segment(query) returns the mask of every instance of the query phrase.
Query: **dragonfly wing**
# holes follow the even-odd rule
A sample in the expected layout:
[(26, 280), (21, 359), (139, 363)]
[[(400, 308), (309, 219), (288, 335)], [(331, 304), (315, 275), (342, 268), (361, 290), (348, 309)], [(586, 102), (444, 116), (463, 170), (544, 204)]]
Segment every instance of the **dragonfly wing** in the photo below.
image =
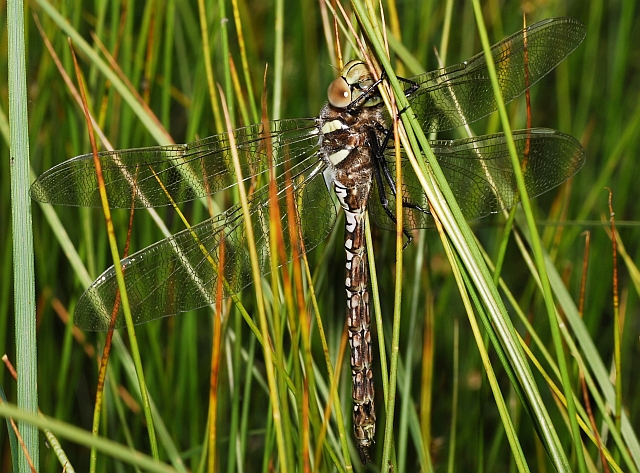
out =
[[(235, 294), (252, 282), (245, 223), (239, 203), (226, 212), (172, 236), (140, 251), (121, 261), (134, 324), (138, 324), (216, 303), (218, 275), (224, 273), (223, 298)], [(292, 258), (292, 245), (289, 235), (289, 224), (295, 222), (302, 237), (302, 244), (298, 244), (298, 254), (302, 254), (318, 245), (332, 229), (336, 218), (336, 211), (321, 174), (324, 168), (323, 162), (307, 160), (304, 169), (292, 169), (293, 178), (287, 182), (282, 177), (278, 178), (278, 216), (283, 237), (287, 262)], [(94, 331), (108, 330), (114, 313), (114, 329), (125, 326), (124, 316), (120, 305), (114, 267), (100, 276), (79, 300), (75, 315), (75, 324), (84, 329)], [(268, 186), (263, 186), (250, 196), (251, 222), (256, 242), (260, 271), (263, 276), (270, 272), (269, 222), (271, 217)], [(288, 212), (286, 195), (288, 189), (293, 191), (295, 212)]]
[[(452, 129), (479, 119), (495, 111), (497, 107), (484, 53), (480, 53), (463, 63), (411, 78), (420, 88), (409, 96), (411, 107), (420, 121), (425, 132), (431, 132)], [(539, 22), (515, 34), (492, 46), (491, 52), (504, 102), (508, 103), (552, 70), (580, 44), (586, 35), (586, 27), (577, 20), (569, 18), (555, 18)]]
[[(187, 144), (99, 152), (99, 157), (110, 207), (119, 208), (163, 206), (193, 200), (233, 186), (238, 182), (233, 165), (228, 133), (223, 133)], [(289, 119), (269, 122), (269, 131), (259, 124), (233, 130), (234, 136), (242, 168), (242, 175), (246, 181), (268, 171), (271, 155), (276, 166), (283, 163), (285, 156), (294, 163), (309, 155), (308, 150), (317, 146), (319, 138), (315, 119)], [(66, 161), (46, 171), (32, 184), (31, 195), (35, 200), (58, 205), (101, 207), (101, 202), (93, 155), (87, 154)]]
[[(511, 207), (520, 201), (505, 134), (495, 134), (465, 139), (430, 141), (431, 147), (458, 203), (466, 219), (471, 221)], [(551, 129), (537, 128), (535, 129), (514, 131), (513, 136), (529, 197), (533, 198), (559, 185), (571, 177), (582, 167), (585, 158), (583, 149), (579, 142), (569, 135)], [(428, 210), (427, 198), (410, 163), (405, 157), (402, 164), (403, 178), (402, 194), (404, 201)], [(403, 215), (406, 229), (434, 227), (432, 215), (413, 208), (405, 208)], [(386, 229), (395, 230), (395, 224), (388, 216), (375, 196), (370, 199), (370, 212), (375, 223)], [(391, 150), (386, 157), (391, 174), (395, 176), (395, 163)], [(395, 200), (389, 190), (385, 189), (390, 202), (390, 208), (395, 210)]]

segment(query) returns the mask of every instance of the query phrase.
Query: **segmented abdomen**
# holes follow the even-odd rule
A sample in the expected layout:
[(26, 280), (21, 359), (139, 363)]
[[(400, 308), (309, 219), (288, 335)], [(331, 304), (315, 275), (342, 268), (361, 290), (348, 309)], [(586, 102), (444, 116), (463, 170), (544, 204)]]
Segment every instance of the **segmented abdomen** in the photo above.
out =
[(370, 315), (368, 286), (368, 267), (365, 242), (365, 207), (356, 208), (350, 207), (349, 190), (335, 183), (336, 194), (345, 211), (345, 235), (346, 269), (345, 285), (347, 297), (347, 322), (351, 356), (353, 412), (353, 425), (355, 438), (363, 463), (368, 460), (368, 447), (373, 444), (375, 432), (375, 422), (374, 391), (372, 365), (372, 353), (370, 327)]

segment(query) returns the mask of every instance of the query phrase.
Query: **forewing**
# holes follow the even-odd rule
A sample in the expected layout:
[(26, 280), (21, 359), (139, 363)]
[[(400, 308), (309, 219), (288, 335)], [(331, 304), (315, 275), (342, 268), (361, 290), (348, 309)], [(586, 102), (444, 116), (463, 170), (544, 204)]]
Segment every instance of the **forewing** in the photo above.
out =
[[(515, 178), (504, 133), (466, 139), (446, 141), (442, 140), (430, 142), (433, 151), (465, 218), (471, 221), (513, 206), (520, 201)], [(513, 136), (529, 197), (533, 198), (557, 186), (571, 177), (581, 168), (584, 162), (584, 151), (579, 142), (569, 135), (553, 130), (540, 128), (536, 129), (514, 131)], [(429, 211), (427, 198), (410, 163), (404, 157), (402, 162), (403, 180), (402, 193), (404, 201)], [(410, 208), (404, 208), (404, 226), (408, 229), (434, 227), (434, 222), (430, 213)], [(383, 209), (376, 191), (370, 200), (369, 208), (373, 220), (377, 225), (390, 230), (395, 229), (395, 224)], [(386, 157), (391, 175), (395, 175), (395, 163), (391, 150)], [(387, 185), (385, 189), (391, 210), (395, 211), (395, 199)]]
[[(420, 121), (425, 132), (431, 132), (452, 129), (479, 119), (495, 111), (497, 107), (490, 80), (484, 53), (480, 53), (463, 63), (411, 78), (420, 88), (409, 96), (411, 107)], [(509, 37), (493, 46), (491, 50), (503, 99), (507, 104), (552, 70), (582, 42), (586, 33), (586, 27), (577, 20), (569, 18), (555, 18), (539, 22)]]
[[(223, 133), (187, 144), (100, 152), (99, 157), (110, 207), (119, 208), (142, 207), (156, 207), (193, 200), (233, 186), (238, 182), (233, 166), (228, 133)], [(268, 171), (270, 153), (276, 166), (282, 164), (286, 149), (290, 150), (286, 157), (295, 163), (309, 155), (308, 150), (316, 146), (319, 138), (315, 119), (293, 119), (269, 122), (269, 131), (261, 123), (233, 131), (245, 181), (254, 178)], [(35, 200), (58, 205), (101, 207), (98, 184), (92, 153), (66, 161), (46, 171), (32, 184), (31, 195)]]
[[(216, 303), (218, 272), (224, 273), (223, 297), (234, 294), (252, 282), (250, 257), (247, 247), (245, 223), (240, 205), (236, 205), (224, 213), (144, 249), (121, 261), (134, 324), (138, 324)], [(321, 174), (325, 165), (321, 162), (308, 159), (304, 168), (292, 168), (293, 178), (288, 181), (282, 176), (278, 178), (278, 209), (287, 261), (292, 258), (292, 245), (289, 235), (289, 226), (294, 221), (302, 237), (302, 244), (298, 244), (299, 254), (309, 251), (320, 243), (332, 229), (336, 218), (336, 211)], [(75, 314), (75, 323), (84, 330), (100, 331), (109, 329), (112, 312), (116, 314), (113, 328), (121, 328), (126, 324), (119, 300), (114, 267), (104, 272), (80, 298)], [(270, 273), (269, 223), (271, 216), (269, 205), (268, 186), (262, 186), (250, 197), (251, 222), (255, 238), (261, 275)], [(286, 189), (293, 189), (295, 208), (293, 215), (287, 210)]]

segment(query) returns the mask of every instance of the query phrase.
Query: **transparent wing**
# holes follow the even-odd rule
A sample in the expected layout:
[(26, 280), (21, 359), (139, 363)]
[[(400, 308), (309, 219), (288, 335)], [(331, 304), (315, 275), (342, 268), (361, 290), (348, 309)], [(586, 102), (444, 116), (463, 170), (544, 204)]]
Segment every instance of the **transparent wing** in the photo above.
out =
[[(442, 140), (429, 142), (466, 220), (474, 220), (513, 206), (520, 201), (514, 174), (504, 133), (466, 139), (446, 141)], [(533, 198), (557, 186), (571, 177), (582, 167), (585, 158), (583, 149), (579, 142), (569, 135), (551, 129), (537, 128), (535, 129), (514, 131), (513, 135), (529, 197)], [(403, 179), (402, 193), (404, 201), (428, 210), (428, 201), (408, 159), (402, 159)], [(404, 208), (404, 226), (409, 229), (434, 227), (431, 214), (410, 208)], [(373, 221), (383, 228), (393, 230), (397, 227), (381, 206), (377, 193), (370, 197), (369, 211)], [(392, 149), (386, 156), (391, 175), (395, 175), (395, 162)], [(386, 184), (385, 192), (390, 202), (390, 208), (395, 210), (395, 199)]]
[[(224, 213), (144, 249), (121, 261), (134, 323), (138, 324), (216, 303), (219, 270), (224, 274), (223, 297), (234, 294), (252, 282), (244, 219), (240, 206), (236, 205)], [(292, 244), (289, 238), (289, 226), (294, 221), (304, 243), (297, 248), (300, 254), (310, 250), (324, 240), (335, 224), (336, 211), (321, 174), (325, 164), (316, 160), (307, 159), (305, 167), (297, 170), (288, 183), (282, 175), (277, 179), (278, 205), (287, 260), (292, 259)], [(81, 328), (94, 331), (109, 330), (112, 313), (116, 314), (114, 329), (126, 325), (119, 301), (114, 267), (103, 273), (81, 297), (75, 312), (75, 322)], [(255, 236), (261, 275), (270, 273), (269, 226), (270, 216), (268, 186), (263, 186), (250, 196), (251, 223)], [(286, 189), (293, 190), (295, 201), (294, 215), (287, 211)]]
[[(184, 145), (175, 145), (100, 152), (99, 157), (103, 172), (110, 208), (147, 207), (170, 205), (172, 200), (177, 203), (193, 200), (233, 186), (238, 182), (233, 166), (228, 133), (223, 133)], [(294, 163), (310, 156), (309, 150), (317, 146), (319, 141), (318, 130), (314, 119), (292, 119), (269, 122), (269, 131), (261, 123), (233, 131), (242, 167), (243, 180), (253, 179), (269, 169), (269, 150), (277, 167), (287, 159)], [(58, 205), (101, 207), (98, 186), (92, 153), (66, 161), (46, 171), (32, 184), (31, 195), (35, 200)]]
[[(495, 111), (497, 107), (490, 81), (484, 54), (480, 53), (463, 63), (411, 78), (420, 87), (407, 98), (426, 132), (452, 129), (479, 119)], [(586, 27), (577, 20), (569, 18), (555, 18), (539, 22), (509, 37), (493, 46), (491, 50), (505, 104), (518, 96), (553, 69), (581, 43), (586, 34)]]

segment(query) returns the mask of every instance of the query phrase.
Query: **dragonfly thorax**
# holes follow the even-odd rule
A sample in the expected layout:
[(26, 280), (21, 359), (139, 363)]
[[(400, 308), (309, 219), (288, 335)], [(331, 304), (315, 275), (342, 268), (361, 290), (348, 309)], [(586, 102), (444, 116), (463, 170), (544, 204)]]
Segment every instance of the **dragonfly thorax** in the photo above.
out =
[(370, 182), (374, 165), (373, 160), (385, 136), (386, 124), (382, 106), (367, 107), (351, 110), (337, 108), (328, 103), (322, 109), (317, 122), (321, 132), (320, 155), (331, 170), (335, 181), (341, 182), (344, 187), (351, 188), (363, 182)]
[(318, 126), (321, 132), (321, 145), (320, 154), (330, 170), (333, 180), (340, 183), (346, 190), (371, 184), (375, 154), (379, 152), (380, 145), (384, 140), (387, 127), (383, 113), (383, 105), (371, 74), (366, 64), (357, 59), (346, 64), (342, 69), (339, 76), (328, 87), (328, 102), (322, 109), (318, 118)]

